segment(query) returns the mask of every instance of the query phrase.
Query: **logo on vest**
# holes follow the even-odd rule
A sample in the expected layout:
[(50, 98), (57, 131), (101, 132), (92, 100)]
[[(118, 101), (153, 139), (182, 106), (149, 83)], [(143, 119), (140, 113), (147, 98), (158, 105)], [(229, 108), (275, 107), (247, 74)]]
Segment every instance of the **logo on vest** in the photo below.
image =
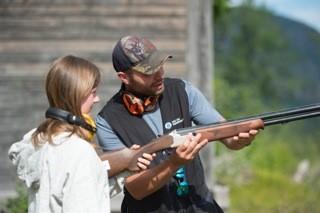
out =
[(169, 130), (170, 129), (174, 126), (179, 124), (183, 122), (184, 119), (178, 118), (174, 119), (174, 120), (170, 122), (166, 122), (165, 125), (165, 129)]

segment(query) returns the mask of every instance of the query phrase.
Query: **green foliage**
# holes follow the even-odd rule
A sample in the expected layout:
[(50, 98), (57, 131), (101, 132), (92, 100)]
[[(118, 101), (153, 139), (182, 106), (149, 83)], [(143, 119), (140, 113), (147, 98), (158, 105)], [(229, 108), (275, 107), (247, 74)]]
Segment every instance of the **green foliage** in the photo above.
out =
[(213, 0), (213, 12), (215, 21), (217, 19), (218, 19), (225, 14), (228, 9), (228, 2), (230, 1), (226, 0)]
[(255, 179), (252, 183), (245, 186), (236, 186), (232, 188), (231, 199), (232, 206), (230, 212), (234, 213), (251, 212), (259, 212), (263, 213), (272, 212), (286, 213), (293, 212), (319, 212), (320, 206), (316, 204), (320, 193), (311, 189), (313, 188), (305, 184), (298, 184), (293, 182), (281, 173), (265, 171), (259, 171), (256, 175)]
[[(254, 98), (256, 102), (260, 102), (260, 104), (265, 105), (264, 109), (274, 109), (276, 105), (284, 103), (293, 96), (292, 92), (292, 87), (296, 86), (299, 79), (294, 78), (290, 78), (290, 70), (288, 65), (297, 57), (288, 45), (288, 42), (283, 38), (282, 33), (279, 27), (273, 20), (271, 14), (262, 9), (256, 10), (248, 9), (249, 6), (243, 6), (230, 12), (228, 16), (223, 17), (215, 26), (215, 40), (216, 64), (218, 68), (216, 71), (216, 78), (228, 82), (233, 88), (237, 88), (238, 95), (246, 96), (245, 99)], [(232, 101), (241, 109), (248, 109), (247, 102), (242, 102), (242, 100)], [(225, 89), (217, 86), (216, 89), (217, 93)], [(218, 108), (221, 100), (217, 99), (216, 101)], [(240, 113), (244, 112), (239, 110), (230, 112)], [(255, 109), (255, 104), (250, 110)], [(281, 80), (285, 78), (285, 83)]]
[[(320, 208), (317, 199), (320, 194), (320, 167), (318, 154), (319, 152), (319, 146), (315, 145), (314, 141), (308, 140), (304, 140), (304, 147), (295, 139), (285, 136), (290, 128), (286, 128), (282, 131), (274, 132), (268, 129), (255, 140), (254, 144), (241, 151), (236, 152), (227, 150), (223, 152), (220, 150), (220, 155), (216, 163), (215, 173), (220, 184), (227, 185), (231, 188), (230, 196), (231, 202), (230, 212), (234, 213), (251, 212), (277, 212), (281, 213), (298, 212), (319, 212)], [(308, 159), (311, 163), (311, 167), (310, 171), (305, 179), (302, 183), (294, 183), (293, 176), (296, 171), (298, 163), (303, 159)], [(218, 149), (224, 149), (223, 145), (218, 145)], [(300, 150), (301, 146), (305, 150)]]
[(16, 188), (17, 196), (13, 198), (9, 198), (6, 202), (5, 207), (8, 213), (24, 213), (28, 212), (28, 201), (27, 190), (22, 183), (19, 182)]
[[(254, 97), (259, 97), (259, 91), (251, 88), (244, 85), (235, 87), (232, 83), (222, 78), (217, 77), (215, 81), (216, 95), (215, 95), (217, 107), (227, 119), (233, 119), (243, 117), (254, 114), (258, 114), (262, 112), (264, 108), (263, 104), (261, 100)], [(219, 73), (219, 68), (215, 70)]]
[(288, 174), (289, 176), (294, 173), (297, 164), (299, 163), (294, 154), (291, 146), (290, 141), (286, 141), (284, 137), (272, 137), (272, 135), (267, 133), (263, 133), (262, 137), (258, 138), (255, 142), (254, 147), (248, 156), (252, 162), (253, 167), (256, 171), (262, 168), (266, 170), (273, 171), (278, 171), (284, 174)]
[[(304, 90), (310, 83), (310, 77), (303, 78), (303, 74), (296, 71), (295, 66), (302, 55), (289, 43), (288, 38), (284, 36), (284, 32), (280, 25), (276, 22), (274, 16), (262, 8), (253, 8), (251, 1), (247, 1), (244, 5), (229, 11), (215, 22), (215, 102), (218, 109), (228, 120), (277, 110), (296, 105), (303, 105), (307, 96), (312, 102), (316, 102), (311, 94), (303, 94)], [(220, 144), (216, 145), (216, 165), (215, 172), (217, 181), (230, 187), (231, 206), (230, 213), (258, 212), (277, 212), (281, 213), (302, 212), (320, 212), (320, 205), (317, 200), (320, 196), (320, 144), (319, 120), (310, 119), (305, 121), (294, 122), (287, 125), (279, 125), (267, 128), (259, 134), (252, 145), (240, 151), (230, 151)], [(302, 183), (297, 183), (292, 180), (300, 162), (306, 159), (310, 162), (310, 168)], [(312, 39), (316, 42), (320, 41), (320, 36), (312, 34)]]

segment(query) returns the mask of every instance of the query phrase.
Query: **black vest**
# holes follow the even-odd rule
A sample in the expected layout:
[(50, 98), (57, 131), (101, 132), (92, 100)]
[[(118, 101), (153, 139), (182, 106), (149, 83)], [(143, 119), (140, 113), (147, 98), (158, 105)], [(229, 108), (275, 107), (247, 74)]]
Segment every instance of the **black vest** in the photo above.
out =
[[(176, 195), (177, 181), (173, 178), (164, 186), (154, 193), (141, 200), (135, 200), (125, 189), (125, 196), (122, 205), (122, 212), (138, 213), (151, 212), (214, 212), (222, 212), (221, 208), (214, 201), (211, 193), (206, 186), (202, 164), (198, 155), (192, 162), (185, 166), (186, 174), (189, 185), (189, 194), (185, 197), (179, 197)], [(107, 121), (117, 135), (128, 148), (135, 144), (144, 145), (149, 143), (153, 139), (157, 137), (141, 116), (132, 116), (123, 105), (121, 95), (121, 91), (111, 98), (99, 114), (102, 117)], [(168, 133), (175, 129), (191, 126), (191, 119), (189, 113), (189, 105), (184, 83), (183, 81), (176, 79), (165, 78), (165, 88), (164, 92), (159, 100), (159, 104), (163, 123), (163, 128), (164, 134)], [(172, 150), (164, 150), (157, 153), (156, 159), (152, 161), (152, 165), (158, 164), (167, 158)]]

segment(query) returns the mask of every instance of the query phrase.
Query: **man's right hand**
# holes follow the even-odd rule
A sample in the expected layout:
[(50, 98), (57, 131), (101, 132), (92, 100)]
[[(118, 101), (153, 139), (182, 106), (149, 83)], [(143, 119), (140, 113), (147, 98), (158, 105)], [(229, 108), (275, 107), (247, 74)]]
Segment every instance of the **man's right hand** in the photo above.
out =
[(175, 153), (173, 154), (172, 155), (170, 160), (175, 164), (178, 166), (184, 165), (185, 164), (194, 159), (199, 152), (208, 142), (208, 139), (200, 140), (201, 136), (201, 133), (199, 133), (195, 136), (194, 136), (191, 134), (189, 134), (184, 143), (177, 147)]
[(126, 178), (126, 187), (128, 191), (135, 199), (140, 200), (149, 195), (160, 189), (163, 185), (167, 183), (174, 174), (178, 168), (194, 159), (202, 147), (203, 147), (209, 142), (206, 140), (200, 140), (202, 134), (197, 134), (196, 136), (188, 135), (185, 142), (178, 146), (175, 151), (168, 160), (150, 169), (144, 170), (140, 172)]

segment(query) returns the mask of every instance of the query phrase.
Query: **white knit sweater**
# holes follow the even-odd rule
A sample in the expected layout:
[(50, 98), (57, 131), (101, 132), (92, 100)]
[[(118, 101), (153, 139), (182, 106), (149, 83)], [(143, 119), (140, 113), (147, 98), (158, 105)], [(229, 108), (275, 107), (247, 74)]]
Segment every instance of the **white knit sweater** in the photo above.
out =
[[(17, 142), (12, 145), (9, 150), (9, 157), (17, 168), (18, 177), (23, 180), (28, 188), (29, 198), (29, 202), (28, 213), (86, 213), (90, 212), (95, 213), (110, 213), (110, 202), (108, 178), (107, 170), (109, 169), (109, 165), (107, 161), (102, 162), (91, 145), (87, 142), (75, 135), (70, 136), (70, 133), (61, 133), (53, 138), (54, 145), (46, 143), (37, 150), (31, 143), (31, 136), (34, 131), (34, 129), (25, 135), (22, 141)], [(117, 193), (121, 190), (122, 186), (117, 186)]]

